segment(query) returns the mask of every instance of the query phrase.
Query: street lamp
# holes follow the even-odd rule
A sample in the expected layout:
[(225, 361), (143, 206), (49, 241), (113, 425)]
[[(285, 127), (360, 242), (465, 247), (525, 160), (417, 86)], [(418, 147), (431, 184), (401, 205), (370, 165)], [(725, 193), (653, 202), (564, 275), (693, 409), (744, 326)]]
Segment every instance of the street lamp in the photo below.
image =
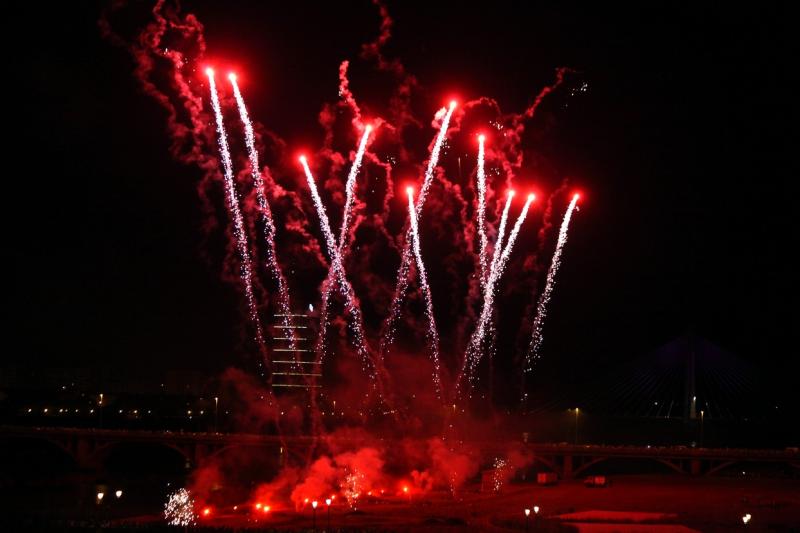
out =
[(218, 396), (214, 396), (215, 405), (214, 426), (214, 432), (217, 433), (218, 431), (218, 400), (219, 400)]
[(98, 405), (99, 415), (99, 423), (101, 430), (103, 426), (103, 406), (104, 394), (100, 392), (99, 397)]
[(313, 528), (316, 533), (316, 511), (318, 504), (319, 503), (315, 500), (311, 502), (313, 511)]
[(704, 437), (704, 410), (701, 410), (700, 413), (700, 445), (701, 449), (703, 447)]
[(527, 508), (524, 509), (525, 519), (525, 531), (528, 532), (529, 530), (529, 518), (531, 511), (531, 509)]
[(115, 493), (115, 495), (117, 499), (121, 498), (123, 491), (121, 490), (117, 490)]
[(534, 505), (533, 510), (536, 516), (537, 515), (538, 515), (540, 509), (539, 506), (535, 506)]
[(102, 503), (102, 501), (105, 495), (104, 492), (99, 492), (96, 494), (97, 502), (98, 504)]
[(578, 442), (578, 429), (579, 413), (579, 409), (577, 406), (575, 409), (575, 443), (577, 446)]
[(327, 508), (327, 526), (326, 531), (330, 531), (331, 527), (330, 526), (330, 507), (332, 502), (332, 498), (327, 498), (325, 501)]

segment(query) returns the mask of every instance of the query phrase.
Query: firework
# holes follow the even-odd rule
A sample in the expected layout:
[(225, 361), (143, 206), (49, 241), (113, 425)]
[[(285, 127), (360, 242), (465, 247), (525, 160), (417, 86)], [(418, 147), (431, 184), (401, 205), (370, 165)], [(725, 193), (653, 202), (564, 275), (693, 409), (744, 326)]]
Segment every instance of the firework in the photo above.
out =
[(295, 348), (295, 337), (290, 318), (291, 314), (290, 298), (287, 283), (276, 257), (275, 240), (276, 231), (270, 206), (264, 193), (264, 183), (261, 177), (258, 152), (256, 148), (254, 130), (242, 95), (237, 82), (235, 74), (231, 73), (229, 77), (245, 133), (245, 138), (256, 197), (262, 219), (264, 237), (266, 244), (265, 248), (266, 264), (278, 290), (278, 303), (281, 312), (284, 330), (289, 334), (291, 348)]
[(478, 322), (468, 345), (463, 362), (461, 373), (455, 386), (460, 387), (461, 378), (465, 375), (471, 383), (474, 378), (474, 372), (484, 352), (484, 340), (488, 332), (492, 331), (491, 317), (494, 311), (494, 299), (496, 287), (501, 278), (511, 252), (531, 204), (536, 197), (532, 194), (528, 195), (526, 202), (512, 229), (505, 247), (502, 245), (511, 202), (514, 192), (509, 191), (506, 203), (502, 215), (489, 275), (485, 286), (483, 303)]
[(536, 315), (534, 319), (532, 330), (532, 338), (526, 355), (524, 368), (526, 372), (531, 371), (534, 362), (539, 356), (538, 352), (543, 339), (542, 334), (543, 325), (547, 312), (547, 305), (551, 297), (555, 284), (556, 275), (561, 262), (561, 258), (567, 239), (569, 225), (573, 213), (579, 199), (579, 194), (575, 194), (572, 199), (566, 211), (560, 228), (556, 246), (550, 266), (547, 275), (545, 287), (538, 302)]
[(490, 279), (496, 270), (503, 252), (503, 241), (505, 234), (510, 206), (515, 192), (511, 189), (507, 195), (507, 199), (502, 213), (496, 242), (494, 247), (493, 256), (488, 276)]
[(412, 231), (413, 248), (419, 279), (420, 288), (425, 302), (425, 312), (428, 323), (428, 340), (434, 369), (433, 378), (437, 395), (442, 398), (441, 374), (439, 356), (439, 338), (434, 315), (432, 297), (428, 283), (427, 276), (421, 253), (418, 224), (413, 201), (413, 190), (410, 186), (407, 190), (410, 223)]
[[(386, 349), (393, 343), (397, 319), (399, 318), (401, 307), (408, 285), (408, 276), (410, 264), (412, 260), (410, 227), (406, 234), (405, 243), (401, 257), (401, 263), (399, 268), (395, 290), (390, 308), (384, 324), (380, 342), (379, 357), (382, 358), (385, 354)], [(421, 212), (434, 176), (434, 170), (438, 162), (442, 145), (445, 139), (450, 120), (457, 104), (452, 100), (448, 109), (442, 108), (436, 116), (442, 116), (441, 126), (433, 145), (421, 188), (415, 207), (417, 219), (421, 218)]]
[(482, 344), (486, 334), (486, 328), (493, 305), (493, 300), (496, 266), (499, 262), (502, 254), (502, 244), (511, 203), (515, 192), (511, 189), (507, 194), (507, 199), (502, 213), (488, 278), (485, 285), (483, 303), (477, 324), (468, 344), (463, 361), (460, 375), (455, 386), (460, 387), (461, 378), (465, 374), (471, 380), (482, 354)]
[(269, 362), (267, 356), (262, 327), (258, 314), (252, 283), (252, 267), (248, 244), (238, 198), (235, 188), (232, 163), (214, 76), (214, 71), (210, 68), (205, 71), (208, 77), (212, 104), (215, 116), (218, 136), (218, 142), (223, 165), (225, 185), (229, 209), (234, 225), (233, 230), (241, 263), (240, 270), (240, 276), (244, 286), (250, 318), (254, 327), (256, 340), (261, 351), (265, 364)]
[(366, 477), (363, 473), (356, 469), (346, 474), (343, 481), (342, 492), (351, 508), (355, 508), (359, 497), (364, 490), (366, 481)]
[(367, 125), (364, 130), (361, 140), (348, 176), (346, 184), (346, 198), (343, 213), (342, 223), (340, 231), (339, 245), (340, 253), (347, 243), (347, 233), (349, 229), (349, 224), (350, 214), (354, 200), (354, 194), (357, 175), (360, 168), (365, 151), (367, 143), (372, 127)]
[(506, 245), (503, 250), (497, 265), (496, 277), (499, 278), (502, 274), (508, 261), (509, 257), (520, 231), (521, 227), (525, 220), (531, 204), (535, 199), (535, 194), (529, 194), (521, 212), (517, 219), (511, 232)]
[[(323, 283), (317, 362), (324, 352), (325, 330), (332, 313), (327, 303), (330, 290), (338, 290), (344, 297), (348, 335), (365, 363), (369, 361), (377, 374), (372, 386), (383, 387), (390, 381), (382, 360), (393, 343), (409, 284), (412, 265), (417, 263), (429, 328), (428, 337), (437, 341), (430, 291), (419, 252), (423, 209), (454, 120), (457, 142), (461, 141), (464, 124), (459, 124), (455, 101), (436, 111), (429, 156), (423, 166), (415, 198), (409, 207), (415, 217), (406, 227), (398, 228), (389, 200), (393, 195), (392, 171), (407, 167), (409, 150), (402, 145), (422, 122), (414, 114), (410, 95), (418, 84), (399, 59), (389, 60), (381, 51), (391, 36), (391, 18), (381, 5), (382, 28), (378, 39), (363, 46), (363, 57), (375, 63), (379, 71), (392, 73), (399, 83), (388, 105), (394, 123), (387, 123), (387, 141), (398, 144), (397, 154), (368, 154), (370, 130), (346, 78), (349, 62), (344, 60), (339, 67), (339, 104), (327, 104), (319, 116), (326, 131), (325, 152), (332, 154), (340, 122), (346, 115), (357, 129), (358, 142), (345, 184), (341, 227), (331, 228), (308, 167), (304, 164), (326, 242), (318, 244), (308, 232), (308, 220), (293, 180), (281, 180), (285, 189), (275, 189), (268, 167), (260, 167), (253, 124), (234, 74), (229, 79), (242, 122), (252, 181), (242, 186), (253, 187), (253, 216), (259, 233), (263, 230), (264, 252), (258, 251), (262, 237), (261, 233), (249, 243), (250, 204), (237, 194), (233, 165), (220, 107), (220, 97), (212, 69), (206, 70), (217, 132), (209, 132), (206, 99), (189, 73), (202, 63), (207, 50), (203, 27), (196, 16), (160, 3), (151, 11), (154, 18), (135, 39), (128, 41), (114, 32), (108, 20), (101, 20), (105, 35), (126, 45), (135, 59), (137, 76), (146, 92), (166, 109), (172, 151), (180, 161), (199, 165), (205, 174), (198, 191), (207, 202), (209, 186), (215, 182), (219, 164), (206, 148), (209, 135), (218, 142), (225, 198), (230, 224), (231, 247), (235, 249), (234, 268), (240, 276), (248, 312), (266, 371), (270, 363), (256, 296), (261, 294), (256, 260), (264, 259), (268, 287), (276, 292), (267, 303), (279, 310), (288, 333), (282, 340), (296, 341), (296, 332), (290, 327), (291, 305), (288, 285), (276, 258), (276, 229), (292, 237), (285, 246), (302, 253), (293, 264), (306, 266), (309, 258), (323, 266), (329, 256), (327, 278)], [(363, 312), (346, 275), (344, 262), (355, 231), (356, 180), (364, 157), (385, 170), (386, 186), (383, 195), (384, 213), (370, 213), (370, 227), (389, 248), (399, 247), (399, 265), (389, 308), (375, 340), (380, 349), (373, 350), (364, 333)], [(488, 333), (492, 334), (493, 298), (525, 216), (525, 209), (508, 235), (508, 203), (496, 232), (487, 226), (486, 210), (499, 174), (493, 167), (487, 177), (485, 135), (478, 135), (477, 180), (474, 211), (464, 201), (459, 182), (447, 180), (447, 188), (460, 204), (460, 222), (471, 211), (476, 213), (475, 230), (475, 248), (475, 270), (481, 283), (470, 283), (466, 298), (470, 318), (478, 310), (481, 317), (469, 344), (469, 365), (477, 364)], [(508, 184), (523, 164), (522, 138), (527, 124), (544, 98), (563, 83), (568, 69), (558, 69), (556, 82), (543, 89), (524, 112), (504, 114), (493, 99), (482, 96), (462, 106), (466, 114), (477, 106), (490, 108), (496, 116), (486, 124), (498, 132), (498, 146), (488, 155), (496, 167), (503, 169)], [(370, 272), (369, 294), (384, 299), (381, 272)], [(284, 164), (286, 143), (275, 136), (275, 165)], [(365, 259), (374, 260), (377, 248), (366, 242)], [(482, 308), (473, 310), (474, 297), (483, 298)], [(447, 262), (448, 274), (457, 270), (459, 263)], [(544, 313), (539, 314), (536, 329), (540, 329)], [(459, 334), (467, 321), (458, 321)], [(314, 399), (313, 416), (318, 416)]]
[[(326, 243), (330, 257), (332, 270), (339, 288), (345, 300), (346, 307), (352, 318), (352, 328), (355, 338), (355, 344), (361, 358), (363, 367), (366, 371), (369, 360), (369, 353), (366, 345), (366, 341), (361, 313), (351, 286), (346, 277), (338, 247), (330, 225), (324, 205), (317, 189), (314, 177), (309, 167), (305, 156), (300, 156), (300, 162), (303, 167), (316, 209), (320, 220), (320, 224)], [(326, 327), (321, 323), (321, 329)], [(322, 343), (322, 332), (320, 339)]]
[[(346, 182), (346, 195), (339, 241), (333, 245), (337, 247), (340, 260), (346, 249), (350, 213), (354, 200), (354, 195), (357, 175), (366, 149), (366, 145), (372, 128), (367, 124), (361, 140)], [(327, 318), (331, 287), (335, 284), (336, 271), (331, 263), (326, 280), (322, 286), (320, 321), (321, 327), (317, 349), (317, 362), (321, 362), (324, 355), (325, 340), (327, 328)]]
[(477, 174), (477, 186), (478, 198), (477, 215), (478, 231), (480, 239), (480, 244), (479, 259), (481, 270), (480, 274), (481, 286), (484, 287), (488, 273), (487, 254), (488, 241), (486, 233), (485, 222), (486, 183), (485, 182), (485, 147), (484, 149), (485, 136), (481, 134), (478, 138), (479, 144)]
[(168, 496), (168, 499), (165, 505), (164, 512), (165, 519), (169, 525), (178, 526), (189, 526), (194, 525), (196, 518), (194, 510), (194, 501), (191, 497), (189, 492), (185, 488), (181, 488)]

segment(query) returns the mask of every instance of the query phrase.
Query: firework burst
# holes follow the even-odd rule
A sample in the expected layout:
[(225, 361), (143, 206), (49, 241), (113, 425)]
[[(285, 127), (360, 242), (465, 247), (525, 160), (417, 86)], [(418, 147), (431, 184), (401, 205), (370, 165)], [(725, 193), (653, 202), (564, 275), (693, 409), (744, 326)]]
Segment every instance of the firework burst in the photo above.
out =
[(194, 509), (195, 504), (189, 492), (184, 487), (170, 494), (164, 508), (164, 515), (165, 519), (169, 525), (178, 526), (190, 526), (195, 524), (196, 516)]

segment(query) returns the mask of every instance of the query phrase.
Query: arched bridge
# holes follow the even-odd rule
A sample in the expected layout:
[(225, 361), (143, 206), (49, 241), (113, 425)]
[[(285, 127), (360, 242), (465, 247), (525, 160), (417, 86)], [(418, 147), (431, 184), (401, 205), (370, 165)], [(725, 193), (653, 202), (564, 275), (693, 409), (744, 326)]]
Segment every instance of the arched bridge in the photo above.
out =
[[(273, 454), (277, 463), (284, 464), (292, 457), (304, 458), (319, 441), (312, 437), (222, 433), (195, 433), (160, 431), (91, 429), (75, 428), (44, 428), (9, 426), (0, 426), (0, 440), (21, 439), (32, 439), (48, 441), (67, 452), (81, 468), (98, 468), (103, 451), (120, 444), (147, 444), (164, 446), (176, 450), (185, 458), (187, 465), (195, 465), (210, 457), (238, 448), (260, 448), (267, 454)], [(800, 469), (800, 452), (795, 448), (775, 450), (711, 448), (692, 448), (679, 446), (661, 447), (524, 443), (518, 443), (532, 453), (535, 462), (567, 479), (580, 475), (593, 466), (611, 459), (647, 459), (659, 462), (679, 473), (695, 475), (710, 475), (736, 463), (779, 463)], [(509, 442), (474, 442), (470, 444), (488, 454), (494, 453), (501, 454), (507, 451)]]
[(578, 476), (593, 466), (609, 460), (618, 459), (651, 460), (661, 463), (677, 473), (696, 475), (711, 475), (734, 464), (745, 463), (770, 463), (785, 464), (800, 470), (800, 451), (794, 448), (784, 450), (717, 448), (695, 448), (680, 446), (657, 447), (645, 446), (620, 446), (531, 443), (526, 445), (534, 454), (534, 460), (560, 476), (567, 479)]

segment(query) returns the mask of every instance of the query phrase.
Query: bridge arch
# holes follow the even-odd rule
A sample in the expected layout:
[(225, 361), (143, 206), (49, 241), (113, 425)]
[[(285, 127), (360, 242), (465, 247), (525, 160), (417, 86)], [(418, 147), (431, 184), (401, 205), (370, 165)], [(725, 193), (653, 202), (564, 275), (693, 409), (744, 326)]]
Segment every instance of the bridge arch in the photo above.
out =
[(551, 472), (556, 473), (560, 473), (560, 469), (553, 459), (539, 455), (533, 455), (533, 464), (539, 463), (547, 468)]
[(605, 467), (610, 467), (611, 473), (619, 473), (612, 470), (621, 471), (625, 473), (636, 473), (637, 471), (633, 469), (638, 465), (644, 470), (650, 469), (657, 464), (663, 465), (670, 471), (680, 474), (687, 474), (688, 472), (684, 470), (680, 462), (658, 457), (627, 457), (602, 456), (598, 457), (593, 457), (582, 463), (573, 470), (573, 476), (579, 476), (583, 474), (590, 474), (594, 467), (599, 464), (606, 463)]
[(61, 442), (46, 437), (32, 436), (19, 436), (7, 435), (0, 442), (0, 477), (5, 476), (13, 477), (19, 475), (26, 477), (36, 476), (51, 477), (74, 472), (78, 470), (79, 464), (73, 452)]
[(260, 456), (265, 460), (261, 462), (272, 464), (277, 469), (289, 463), (293, 463), (304, 464), (307, 459), (308, 446), (304, 445), (283, 445), (277, 442), (265, 444), (241, 443), (233, 442), (215, 450), (206, 457), (206, 459), (222, 459), (238, 454), (241, 456), (248, 457)]
[(190, 452), (170, 442), (128, 442), (110, 441), (102, 444), (93, 450), (90, 459), (92, 463), (105, 470), (115, 474), (133, 474), (143, 472), (152, 472), (171, 476), (178, 475), (184, 475), (193, 462)]

